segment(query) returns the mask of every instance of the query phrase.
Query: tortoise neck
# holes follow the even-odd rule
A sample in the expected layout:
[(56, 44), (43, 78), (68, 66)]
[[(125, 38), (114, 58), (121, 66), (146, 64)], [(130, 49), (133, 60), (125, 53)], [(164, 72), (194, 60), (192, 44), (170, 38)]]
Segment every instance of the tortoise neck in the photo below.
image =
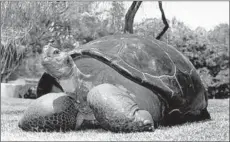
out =
[(74, 94), (79, 94), (80, 91), (82, 94), (82, 90), (84, 93), (84, 90), (90, 90), (93, 86), (91, 82), (93, 80), (93, 76), (91, 75), (85, 74), (80, 71), (77, 67), (78, 66), (74, 65), (73, 68), (72, 72), (68, 75), (68, 78), (64, 79), (60, 79), (60, 83), (63, 88), (65, 91), (66, 92)]
[(82, 73), (77, 67), (75, 64), (74, 68), (74, 72), (73, 70), (74, 77), (76, 77), (78, 81), (79, 79), (80, 83), (82, 80), (86, 80), (87, 81), (91, 79), (92, 77), (92, 75)]
[(66, 91), (64, 92), (73, 93), (77, 90), (75, 89), (79, 89), (82, 83), (82, 79), (85, 78), (85, 75), (78, 69), (76, 65), (74, 65), (71, 70), (71, 71), (68, 76), (64, 78), (64, 77), (60, 79), (60, 83), (63, 88)]

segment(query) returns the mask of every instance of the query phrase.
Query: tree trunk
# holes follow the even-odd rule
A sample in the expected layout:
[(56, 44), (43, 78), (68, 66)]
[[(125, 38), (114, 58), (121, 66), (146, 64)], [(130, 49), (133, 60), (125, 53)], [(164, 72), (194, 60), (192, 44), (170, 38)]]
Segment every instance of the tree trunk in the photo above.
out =
[(133, 23), (135, 15), (140, 6), (142, 2), (143, 1), (134, 1), (128, 10), (125, 16), (125, 22), (124, 33), (128, 32), (129, 33), (133, 33)]
[(160, 40), (161, 36), (162, 37), (169, 27), (168, 23), (165, 17), (164, 11), (162, 6), (162, 2), (160, 1), (158, 2), (159, 6), (162, 16), (162, 20), (165, 26), (161, 32), (160, 32), (156, 38), (158, 40)]

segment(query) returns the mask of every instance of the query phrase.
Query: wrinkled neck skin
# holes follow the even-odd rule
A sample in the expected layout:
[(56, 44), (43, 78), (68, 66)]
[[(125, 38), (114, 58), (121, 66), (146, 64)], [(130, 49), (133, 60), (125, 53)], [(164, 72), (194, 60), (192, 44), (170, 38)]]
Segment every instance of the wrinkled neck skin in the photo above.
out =
[(63, 88), (65, 92), (69, 92), (69, 93), (73, 94), (77, 93), (76, 95), (78, 95), (78, 93), (76, 92), (82, 92), (84, 88), (85, 89), (89, 90), (93, 87), (91, 82), (89, 81), (92, 80), (93, 76), (92, 75), (88, 75), (83, 73), (78, 69), (76, 65), (73, 65), (73, 69), (69, 76), (64, 78), (59, 79), (60, 83)]

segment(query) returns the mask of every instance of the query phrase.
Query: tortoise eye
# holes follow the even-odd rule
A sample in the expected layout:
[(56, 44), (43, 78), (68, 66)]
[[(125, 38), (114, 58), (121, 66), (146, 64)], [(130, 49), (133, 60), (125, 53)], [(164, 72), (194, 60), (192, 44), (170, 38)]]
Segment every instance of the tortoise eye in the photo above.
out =
[(56, 50), (52, 53), (55, 54), (59, 54), (61, 52), (58, 50)]

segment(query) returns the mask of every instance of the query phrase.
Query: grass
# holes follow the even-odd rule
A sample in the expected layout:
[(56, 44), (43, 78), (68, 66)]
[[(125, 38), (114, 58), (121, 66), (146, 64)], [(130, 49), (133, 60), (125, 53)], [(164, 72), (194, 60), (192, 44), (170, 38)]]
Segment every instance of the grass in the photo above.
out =
[(65, 133), (59, 132), (25, 132), (20, 129), (17, 125), (19, 120), (23, 114), (28, 105), (34, 101), (27, 99), (5, 98), (1, 98), (1, 141), (54, 141), (58, 140), (59, 141), (128, 141), (165, 141), (163, 140), (172, 141), (229, 141), (229, 99), (221, 100), (209, 100), (209, 105), (208, 109), (213, 120), (207, 121), (191, 123), (188, 123), (181, 125), (169, 127), (161, 127), (152, 132), (125, 133), (114, 133), (100, 129), (83, 130), (79, 131), (73, 131)]

